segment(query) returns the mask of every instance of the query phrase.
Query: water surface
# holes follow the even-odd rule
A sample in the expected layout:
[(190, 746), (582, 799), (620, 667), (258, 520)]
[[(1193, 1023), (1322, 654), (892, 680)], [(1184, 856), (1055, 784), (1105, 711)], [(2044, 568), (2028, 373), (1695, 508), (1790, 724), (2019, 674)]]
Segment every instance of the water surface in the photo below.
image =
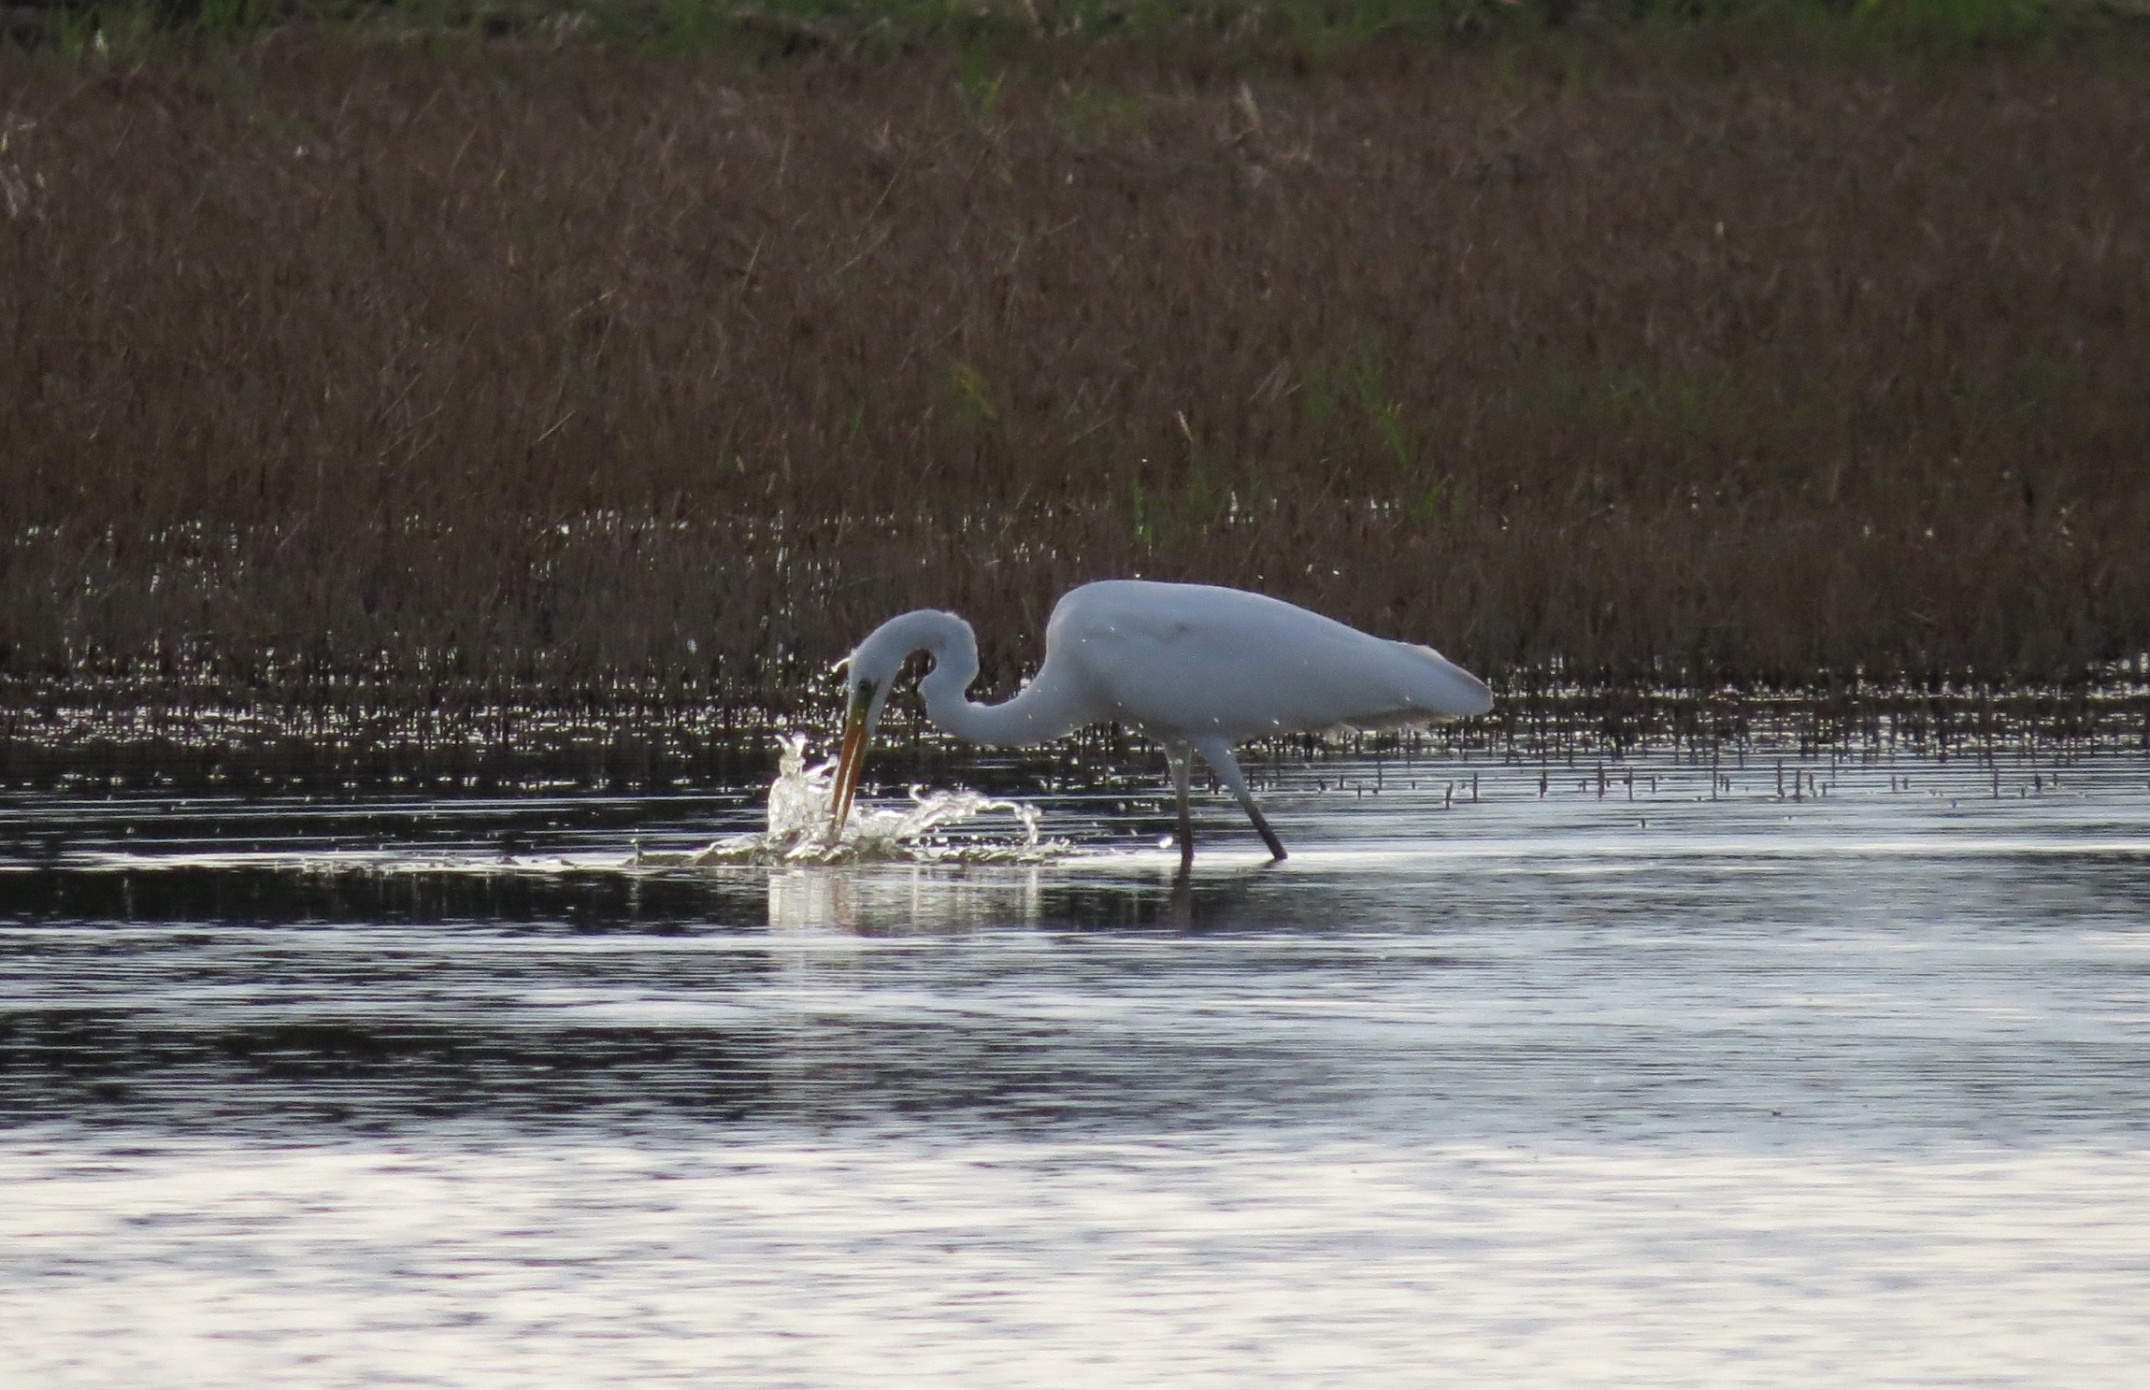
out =
[(1488, 762), (1455, 758), (1270, 767), (1272, 817), (1294, 857), (1272, 866), (1228, 802), (1209, 802), (1195, 875), (1179, 881), (1160, 802), (1122, 790), (1041, 798), (1042, 863), (965, 863), (1018, 838), (1005, 818), (954, 829), (935, 863), (680, 866), (664, 859), (759, 827), (758, 788), (669, 796), (192, 798), (18, 793), (0, 809), (0, 1325), (6, 1384), (907, 1384), (1481, 1384), (1497, 1376), (1658, 1384), (2134, 1384), (2150, 1352), (2150, 951), (2150, 761), (2118, 754), (2072, 760)]

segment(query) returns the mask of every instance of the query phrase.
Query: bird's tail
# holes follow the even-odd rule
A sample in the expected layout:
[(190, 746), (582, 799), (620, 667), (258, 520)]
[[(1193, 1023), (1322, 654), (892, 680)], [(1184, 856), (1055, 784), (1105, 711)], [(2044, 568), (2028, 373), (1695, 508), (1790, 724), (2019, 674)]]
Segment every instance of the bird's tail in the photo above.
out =
[(1492, 692), (1482, 680), (1449, 660), (1431, 646), (1413, 645), (1410, 650), (1426, 659), (1431, 669), (1426, 672), (1422, 690), (1415, 693), (1413, 704), (1429, 714), (1444, 717), (1467, 717), (1487, 713), (1493, 706)]

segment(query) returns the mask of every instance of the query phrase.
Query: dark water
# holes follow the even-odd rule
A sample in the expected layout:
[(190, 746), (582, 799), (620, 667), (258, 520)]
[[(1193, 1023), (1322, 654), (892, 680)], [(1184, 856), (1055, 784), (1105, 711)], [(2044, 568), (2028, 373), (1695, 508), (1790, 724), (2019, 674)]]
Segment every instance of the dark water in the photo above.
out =
[(684, 870), (633, 858), (755, 828), (757, 796), (215, 799), (17, 794), (0, 813), (0, 1326), (0, 1382), (11, 1384), (711, 1383), (1480, 1383), (1498, 1376), (1659, 1384), (2138, 1384), (2150, 1343), (2150, 762), (2117, 754), (2068, 762), (1820, 763), (1533, 765), (1442, 761), (1289, 771), (1269, 796), (1292, 860), (1269, 867), (1227, 803), (1212, 805), (1194, 878), (1177, 882), (1157, 805), (1122, 793), (1044, 799), (1048, 862)]

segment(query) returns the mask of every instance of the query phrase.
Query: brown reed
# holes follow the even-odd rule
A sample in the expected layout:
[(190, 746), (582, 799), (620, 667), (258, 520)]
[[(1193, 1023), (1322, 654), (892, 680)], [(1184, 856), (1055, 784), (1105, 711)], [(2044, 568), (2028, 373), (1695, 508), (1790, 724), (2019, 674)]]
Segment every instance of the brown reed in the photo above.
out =
[(687, 683), (770, 704), (889, 613), (951, 606), (979, 623), (991, 683), (1034, 663), (1054, 596), (1085, 578), (1133, 574), (1254, 586), (1501, 673), (1554, 667), (1585, 678), (1807, 683), (1817, 675), (2063, 677), (2150, 647), (2150, 104), (2133, 50), (1843, 58), (1727, 38), (1580, 38), (1448, 52), (1381, 49), (1294, 75), (1041, 50), (986, 69), (945, 54), (751, 67), (723, 54), (664, 57), (579, 45), (368, 44), (296, 34), (127, 68), (0, 53), (0, 669), (16, 675), (186, 666), (269, 687), (344, 679)]

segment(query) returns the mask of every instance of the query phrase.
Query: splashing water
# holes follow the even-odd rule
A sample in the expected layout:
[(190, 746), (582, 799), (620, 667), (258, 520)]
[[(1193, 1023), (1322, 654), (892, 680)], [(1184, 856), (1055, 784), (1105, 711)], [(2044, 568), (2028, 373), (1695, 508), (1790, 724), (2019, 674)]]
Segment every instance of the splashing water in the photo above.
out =
[[(907, 808), (856, 804), (839, 838), (828, 837), (835, 763), (805, 764), (806, 735), (787, 735), (777, 777), (768, 791), (767, 829), (761, 833), (726, 837), (697, 852), (637, 855), (640, 863), (697, 866), (732, 864), (825, 864), (863, 862), (940, 862), (1035, 863), (1065, 855), (1068, 846), (1039, 837), (1037, 809), (1022, 802), (997, 799), (966, 789), (929, 792), (913, 786)], [(1005, 813), (1013, 817), (1022, 832), (1019, 840), (985, 838), (947, 839), (941, 831), (987, 813)]]

